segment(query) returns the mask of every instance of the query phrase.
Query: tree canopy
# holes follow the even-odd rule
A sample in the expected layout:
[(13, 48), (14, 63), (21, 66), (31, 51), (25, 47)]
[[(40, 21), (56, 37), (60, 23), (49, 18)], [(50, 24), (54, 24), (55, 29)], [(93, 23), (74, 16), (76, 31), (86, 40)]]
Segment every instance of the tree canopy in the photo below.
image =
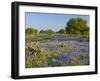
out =
[(61, 29), (56, 33), (65, 34), (66, 33), (65, 29)]
[(27, 28), (25, 31), (26, 34), (37, 34), (38, 31), (35, 29), (31, 28)]
[(74, 18), (70, 19), (67, 23), (67, 25), (65, 29), (68, 34), (88, 34), (89, 32), (89, 27), (87, 26), (87, 22), (81, 18)]
[(49, 29), (50, 30), (41, 30), (39, 33), (51, 34), (55, 33), (53, 30)]

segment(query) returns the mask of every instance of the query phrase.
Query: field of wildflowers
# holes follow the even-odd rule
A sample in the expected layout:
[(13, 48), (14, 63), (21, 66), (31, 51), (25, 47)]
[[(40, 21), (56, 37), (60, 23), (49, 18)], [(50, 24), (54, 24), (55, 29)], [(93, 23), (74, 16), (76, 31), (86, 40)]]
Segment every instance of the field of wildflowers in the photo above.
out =
[(38, 34), (34, 35), (26, 35), (25, 40), (25, 68), (29, 68), (46, 67), (50, 67), (67, 66), (74, 66), (89, 65), (89, 37), (85, 35), (76, 35), (60, 34)]

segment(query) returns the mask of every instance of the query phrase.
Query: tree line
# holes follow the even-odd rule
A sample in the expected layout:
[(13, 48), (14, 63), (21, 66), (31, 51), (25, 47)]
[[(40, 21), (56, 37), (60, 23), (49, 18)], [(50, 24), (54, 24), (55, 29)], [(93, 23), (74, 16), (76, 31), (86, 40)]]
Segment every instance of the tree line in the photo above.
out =
[(66, 24), (66, 25), (65, 29), (60, 29), (59, 31), (55, 32), (51, 29), (47, 30), (41, 30), (39, 31), (33, 28), (27, 28), (25, 31), (26, 34), (39, 34), (37, 33), (50, 34), (58, 33), (61, 34), (77, 34), (82, 35), (80, 34), (85, 35), (89, 35), (89, 28), (86, 21), (81, 18), (71, 18)]

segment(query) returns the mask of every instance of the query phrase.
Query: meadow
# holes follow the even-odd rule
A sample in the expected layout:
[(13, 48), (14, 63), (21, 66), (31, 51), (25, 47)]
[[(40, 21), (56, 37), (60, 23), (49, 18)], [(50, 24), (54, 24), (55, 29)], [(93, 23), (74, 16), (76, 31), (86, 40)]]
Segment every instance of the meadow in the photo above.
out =
[(26, 34), (25, 41), (25, 68), (29, 68), (46, 67), (51, 67), (68, 66), (76, 66), (89, 65), (89, 36), (87, 35), (77, 35), (71, 34), (73, 35), (69, 34), (44, 34), (40, 33), (38, 34)]

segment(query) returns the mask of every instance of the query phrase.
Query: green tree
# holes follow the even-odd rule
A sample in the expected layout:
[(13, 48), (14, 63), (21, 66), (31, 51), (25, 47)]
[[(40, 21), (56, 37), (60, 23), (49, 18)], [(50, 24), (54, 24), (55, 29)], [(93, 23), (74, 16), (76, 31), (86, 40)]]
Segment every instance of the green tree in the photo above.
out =
[(49, 34), (51, 34), (56, 33), (54, 31), (49, 29), (50, 30), (41, 30), (40, 33)]
[(44, 30), (40, 30), (39, 34), (40, 33), (45, 33), (45, 31)]
[(31, 28), (27, 28), (25, 31), (26, 34), (37, 34), (38, 31), (35, 29)]
[(74, 18), (70, 19), (67, 23), (66, 29), (65, 27), (67, 33), (70, 34), (89, 34), (89, 27), (87, 26), (87, 22), (81, 18)]
[(54, 33), (54, 31), (49, 29), (50, 30), (46, 30), (47, 33), (50, 34)]
[(65, 29), (61, 29), (56, 33), (65, 34), (66, 33)]

